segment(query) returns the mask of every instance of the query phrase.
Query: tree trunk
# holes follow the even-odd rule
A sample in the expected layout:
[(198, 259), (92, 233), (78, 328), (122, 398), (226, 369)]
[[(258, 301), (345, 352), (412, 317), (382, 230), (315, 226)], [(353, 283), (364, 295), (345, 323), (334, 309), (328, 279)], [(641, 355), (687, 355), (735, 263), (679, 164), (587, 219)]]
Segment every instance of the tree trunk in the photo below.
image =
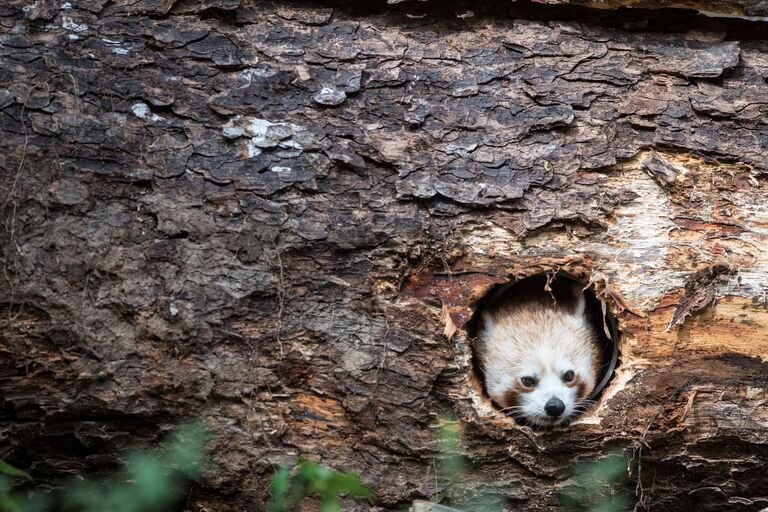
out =
[[(263, 510), (268, 497), (266, 480), (276, 467), (305, 457), (360, 474), (376, 494), (370, 505), (377, 510), (472, 493), (483, 486), (497, 486), (511, 510), (555, 510), (555, 490), (570, 478), (574, 462), (598, 458), (612, 448), (628, 449), (632, 459), (632, 499), (649, 510), (757, 510), (768, 505), (768, 363), (768, 208), (766, 204), (768, 33), (758, 21), (701, 19), (685, 11), (604, 11), (503, 2), (381, 4), (159, 0), (10, 3), (0, 7), (0, 167), (3, 171), (1, 402), (3, 440), (0, 456), (29, 470), (41, 484), (112, 468), (120, 449), (151, 441), (187, 417), (202, 416), (213, 430), (211, 471), (187, 502), (189, 511)], [(617, 373), (593, 410), (566, 430), (535, 432), (493, 409), (473, 376), (466, 323), (483, 294), (511, 278), (564, 269), (589, 281), (619, 322), (621, 358)], [(437, 471), (436, 423), (448, 411), (462, 421), (471, 473), (451, 488)], [(368, 510), (368, 503), (348, 501), (348, 509)]]

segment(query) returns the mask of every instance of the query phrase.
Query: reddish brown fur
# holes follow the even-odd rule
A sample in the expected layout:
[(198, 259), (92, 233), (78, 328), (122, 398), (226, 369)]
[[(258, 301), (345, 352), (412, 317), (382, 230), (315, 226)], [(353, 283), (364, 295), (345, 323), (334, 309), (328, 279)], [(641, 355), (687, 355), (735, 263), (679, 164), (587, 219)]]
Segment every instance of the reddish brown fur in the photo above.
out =
[(579, 399), (583, 399), (587, 397), (590, 390), (588, 389), (587, 385), (588, 384), (577, 379), (574, 379), (574, 383), (578, 380), (577, 386), (578, 384), (578, 390), (577, 395)]
[(520, 405), (520, 399), (519, 395), (520, 391), (514, 389), (507, 391), (503, 396), (503, 400), (504, 404), (499, 404), (504, 408), (512, 407)]

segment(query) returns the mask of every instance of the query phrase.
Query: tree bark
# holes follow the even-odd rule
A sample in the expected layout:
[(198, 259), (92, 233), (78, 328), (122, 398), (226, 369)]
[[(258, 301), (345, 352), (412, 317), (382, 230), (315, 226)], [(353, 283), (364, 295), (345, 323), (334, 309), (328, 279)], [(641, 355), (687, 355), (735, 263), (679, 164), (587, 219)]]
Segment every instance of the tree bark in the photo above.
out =
[(720, 1), (698, 0), (533, 0), (543, 4), (565, 4), (580, 5), (600, 9), (615, 9), (623, 7), (636, 8), (682, 8), (698, 10), (709, 15), (743, 16), (755, 18), (762, 18), (768, 15), (768, 2), (761, 0), (726, 0)]
[[(768, 63), (765, 28), (757, 22), (698, 19), (685, 12), (611, 12), (494, 2), (362, 6), (350, 3), (243, 2), (239, 0), (12, 2), (0, 6), (0, 167), (3, 177), (1, 402), (3, 439), (0, 454), (49, 486), (63, 477), (109, 470), (124, 447), (156, 441), (163, 431), (191, 416), (203, 417), (213, 430), (211, 471), (188, 499), (189, 511), (264, 510), (267, 478), (276, 466), (307, 457), (340, 469), (359, 472), (376, 494), (371, 503), (347, 502), (348, 509), (381, 510), (475, 492), (481, 485), (497, 486), (513, 510), (555, 510), (555, 490), (570, 478), (574, 462), (597, 458), (611, 448), (626, 448), (632, 456), (633, 497), (642, 510), (757, 510), (768, 505), (767, 241)], [(594, 409), (566, 430), (535, 433), (492, 408), (472, 374), (467, 322), (484, 293), (508, 279), (564, 269), (589, 281), (619, 322), (621, 359), (616, 375)], [(438, 418), (448, 410), (463, 422), (470, 475), (451, 489), (436, 470)]]

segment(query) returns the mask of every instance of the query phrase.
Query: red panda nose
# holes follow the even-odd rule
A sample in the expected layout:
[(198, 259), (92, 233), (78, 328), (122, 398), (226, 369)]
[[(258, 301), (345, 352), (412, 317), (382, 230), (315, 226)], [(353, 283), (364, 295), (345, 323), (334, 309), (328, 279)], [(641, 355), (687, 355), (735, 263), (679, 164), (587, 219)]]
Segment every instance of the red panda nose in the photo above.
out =
[(553, 397), (547, 401), (544, 408), (547, 415), (551, 417), (556, 417), (561, 416), (565, 409), (565, 405), (559, 398)]

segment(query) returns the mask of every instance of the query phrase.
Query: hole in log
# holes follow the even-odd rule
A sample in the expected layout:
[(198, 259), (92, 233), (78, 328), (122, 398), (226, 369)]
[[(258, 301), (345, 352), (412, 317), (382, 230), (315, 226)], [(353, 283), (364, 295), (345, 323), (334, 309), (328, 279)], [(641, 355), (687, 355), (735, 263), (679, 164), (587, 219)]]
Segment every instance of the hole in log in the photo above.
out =
[(495, 311), (502, 305), (514, 305), (547, 301), (551, 304), (557, 303), (566, 310), (573, 312), (577, 301), (574, 295), (574, 290), (583, 290), (585, 302), (585, 316), (595, 333), (598, 341), (600, 357), (594, 389), (585, 398), (596, 402), (611, 380), (619, 363), (619, 347), (620, 335), (616, 318), (610, 311), (604, 301), (600, 300), (593, 286), (587, 286), (587, 282), (569, 273), (559, 271), (554, 273), (539, 274), (497, 285), (492, 288), (478, 301), (473, 315), (466, 325), (466, 331), (471, 341), (472, 352), (471, 359), (471, 379), (477, 389), (485, 399), (492, 403), (497, 410), (504, 410), (509, 404), (495, 402), (487, 390), (485, 377), (478, 353), (478, 337), (484, 324), (483, 313)]

